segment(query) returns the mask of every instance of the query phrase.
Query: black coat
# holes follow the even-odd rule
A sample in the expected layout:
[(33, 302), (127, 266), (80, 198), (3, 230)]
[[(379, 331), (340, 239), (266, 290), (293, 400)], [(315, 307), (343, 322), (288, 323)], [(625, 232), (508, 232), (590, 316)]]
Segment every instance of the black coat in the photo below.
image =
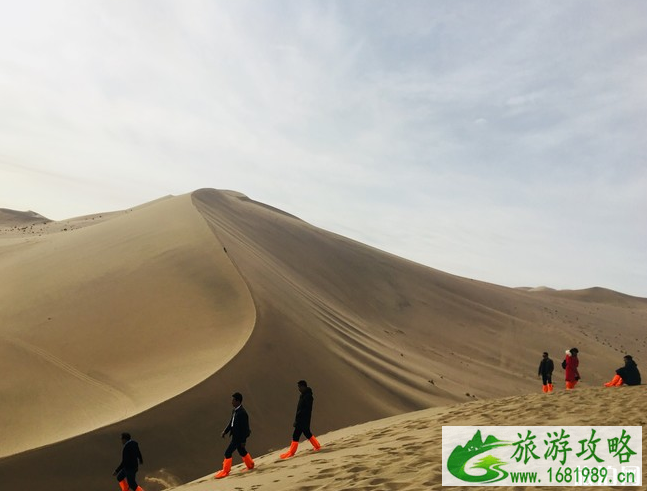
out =
[(120, 464), (115, 471), (117, 473), (123, 469), (132, 470), (138, 470), (138, 463), (143, 465), (143, 458), (141, 453), (137, 442), (133, 440), (130, 440), (124, 444), (122, 451), (122, 460)]
[(554, 369), (554, 365), (553, 361), (549, 358), (542, 359), (540, 363), (538, 371), (538, 375), (551, 375)]
[(233, 441), (243, 442), (248, 438), (251, 433), (248, 414), (242, 405), (240, 407), (232, 411), (232, 415), (226, 427), (223, 432), (225, 434), (230, 433)]
[(300, 395), (297, 407), (294, 425), (294, 427), (309, 428), (311, 419), (313, 404), (313, 393), (311, 387), (307, 387), (301, 395)]
[(623, 379), (623, 383), (627, 385), (641, 385), (641, 377), (635, 361), (631, 360), (627, 360), (624, 367), (622, 367), (616, 370), (616, 373)]

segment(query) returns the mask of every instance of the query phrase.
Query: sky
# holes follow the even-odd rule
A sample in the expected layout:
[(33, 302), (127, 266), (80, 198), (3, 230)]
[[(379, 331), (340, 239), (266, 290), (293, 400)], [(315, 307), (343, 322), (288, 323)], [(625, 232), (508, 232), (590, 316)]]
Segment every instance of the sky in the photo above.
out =
[(599, 286), (647, 298), (647, 1), (631, 1), (319, 1), (37, 1), (5, 2), (0, 20), (0, 208), (32, 210), (57, 220), (93, 213), (124, 209), (171, 194), (185, 194), (200, 188), (231, 189), (295, 215), (309, 223), (445, 272), (511, 287), (530, 286), (575, 289)]

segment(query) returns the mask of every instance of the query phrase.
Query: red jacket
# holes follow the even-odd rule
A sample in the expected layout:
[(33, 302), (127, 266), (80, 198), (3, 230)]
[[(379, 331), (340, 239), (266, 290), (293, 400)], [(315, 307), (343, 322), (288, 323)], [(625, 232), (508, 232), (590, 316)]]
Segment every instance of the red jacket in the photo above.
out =
[(572, 382), (577, 380), (580, 376), (578, 370), (579, 361), (577, 356), (572, 356), (566, 355), (565, 380)]

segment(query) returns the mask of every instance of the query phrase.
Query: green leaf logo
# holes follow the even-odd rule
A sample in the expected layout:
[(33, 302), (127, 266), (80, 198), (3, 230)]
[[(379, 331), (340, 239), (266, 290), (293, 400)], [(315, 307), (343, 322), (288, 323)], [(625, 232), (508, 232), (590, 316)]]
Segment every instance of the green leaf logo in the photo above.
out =
[(447, 462), (447, 467), (450, 473), (457, 478), (470, 483), (490, 483), (499, 481), (505, 479), (509, 474), (500, 467), (508, 463), (491, 455), (483, 456), (478, 462), (471, 466), (470, 470), (475, 469), (484, 469), (485, 473), (480, 472), (476, 475), (470, 474), (466, 471), (466, 466), (470, 460), (479, 455), (495, 448), (510, 445), (512, 443), (499, 440), (493, 436), (488, 436), (483, 442), (480, 430), (477, 430), (472, 439), (464, 446), (456, 446), (450, 455)]

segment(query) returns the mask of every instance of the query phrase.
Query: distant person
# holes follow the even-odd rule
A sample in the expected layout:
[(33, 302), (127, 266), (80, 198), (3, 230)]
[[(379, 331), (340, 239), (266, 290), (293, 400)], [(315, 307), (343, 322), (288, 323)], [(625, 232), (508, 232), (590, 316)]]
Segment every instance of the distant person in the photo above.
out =
[(222, 470), (215, 474), (215, 478), (219, 479), (228, 476), (231, 470), (234, 450), (238, 451), (248, 469), (254, 469), (254, 462), (251, 456), (245, 448), (247, 439), (251, 433), (248, 414), (242, 405), (243, 395), (237, 392), (232, 395), (232, 407), (233, 405), (232, 415), (227, 425), (220, 436), (224, 438), (226, 434), (230, 434), (231, 441), (225, 452), (225, 457)]
[(144, 491), (136, 482), (136, 474), (138, 470), (138, 464), (143, 464), (143, 458), (137, 442), (132, 439), (130, 433), (121, 433), (122, 451), (122, 461), (112, 474), (116, 477), (121, 487), (122, 491)]
[(637, 365), (630, 354), (623, 357), (624, 359), (625, 365), (616, 370), (616, 374), (612, 380), (604, 385), (608, 387), (613, 386), (619, 386), (624, 384), (632, 386), (641, 384), (641, 377)]
[(280, 459), (286, 459), (295, 455), (298, 447), (300, 438), (303, 433), (310, 442), (316, 452), (321, 446), (316, 438), (312, 433), (310, 429), (311, 419), (313, 404), (313, 393), (311, 388), (307, 384), (306, 380), (300, 380), (297, 384), (300, 395), (297, 407), (295, 419), (293, 424), (294, 430), (292, 437), (292, 441), (289, 450), (285, 453), (280, 455)]
[(565, 370), (565, 379), (566, 389), (569, 390), (574, 389), (576, 385), (580, 379), (580, 375), (578, 369), (579, 364), (579, 360), (578, 356), (579, 350), (576, 348), (571, 348), (570, 350), (566, 350), (565, 354), (566, 354), (564, 361), (562, 362), (562, 366)]
[(538, 372), (538, 376), (542, 376), (542, 382), (543, 386), (542, 389), (544, 393), (553, 392), (552, 375), (554, 368), (554, 363), (549, 357), (548, 352), (543, 352), (542, 359), (539, 366)]

